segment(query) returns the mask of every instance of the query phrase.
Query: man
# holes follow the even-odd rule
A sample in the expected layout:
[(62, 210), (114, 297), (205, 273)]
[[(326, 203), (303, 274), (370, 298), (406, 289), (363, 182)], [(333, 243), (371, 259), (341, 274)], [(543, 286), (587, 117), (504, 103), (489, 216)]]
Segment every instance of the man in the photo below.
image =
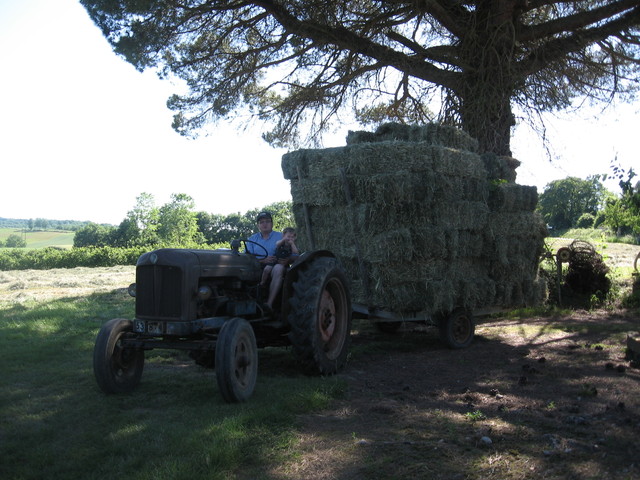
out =
[[(271, 282), (269, 289), (269, 294), (266, 306), (272, 310), (274, 300), (278, 293), (282, 282), (284, 273), (286, 266), (278, 263), (276, 256), (276, 243), (282, 239), (282, 233), (277, 231), (273, 231), (273, 221), (270, 212), (263, 211), (258, 214), (256, 220), (259, 231), (248, 238), (247, 247), (247, 251), (256, 255), (263, 267), (263, 275), (261, 285), (266, 285), (270, 276)], [(264, 250), (258, 246), (254, 244), (262, 246)]]

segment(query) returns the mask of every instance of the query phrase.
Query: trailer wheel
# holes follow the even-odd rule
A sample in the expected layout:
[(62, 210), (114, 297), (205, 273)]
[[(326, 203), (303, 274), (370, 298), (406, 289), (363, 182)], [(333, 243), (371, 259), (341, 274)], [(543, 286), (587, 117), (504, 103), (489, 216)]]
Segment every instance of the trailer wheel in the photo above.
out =
[(112, 319), (102, 326), (96, 338), (93, 355), (93, 364), (94, 374), (99, 387), (106, 394), (119, 393), (128, 393), (135, 389), (140, 381), (144, 366), (144, 350), (123, 346), (122, 340), (128, 336), (133, 335), (132, 321), (124, 319)]
[(451, 349), (460, 349), (468, 347), (472, 343), (475, 331), (475, 324), (472, 313), (467, 310), (460, 308), (455, 310), (448, 315), (440, 319), (439, 326), (440, 340)]
[(258, 369), (258, 355), (255, 334), (249, 322), (244, 319), (236, 317), (226, 322), (220, 330), (216, 344), (215, 359), (216, 378), (219, 389), (224, 400), (229, 403), (243, 402), (249, 399), (255, 388)]
[(559, 262), (562, 263), (568, 263), (571, 258), (571, 249), (567, 247), (563, 247), (557, 250), (556, 256)]
[(329, 257), (319, 257), (300, 267), (300, 271), (296, 280), (293, 284), (293, 293), (290, 299), (290, 308), (288, 318), (291, 329), (289, 338), (293, 346), (293, 353), (305, 372), (312, 374), (321, 374), (326, 375), (335, 373), (343, 367), (346, 362), (350, 343), (351, 317), (351, 303), (346, 278), (336, 259)]

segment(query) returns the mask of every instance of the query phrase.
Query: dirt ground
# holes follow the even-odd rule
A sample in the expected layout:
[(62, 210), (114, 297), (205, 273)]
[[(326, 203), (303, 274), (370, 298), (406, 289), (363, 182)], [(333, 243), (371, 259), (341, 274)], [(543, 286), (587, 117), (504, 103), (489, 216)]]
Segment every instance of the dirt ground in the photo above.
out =
[[(335, 401), (325, 412), (300, 418), (299, 454), (292, 463), (274, 467), (268, 477), (280, 479), (549, 479), (640, 479), (640, 368), (626, 356), (627, 337), (640, 335), (640, 316), (637, 311), (576, 311), (562, 316), (513, 319), (493, 318), (478, 319), (475, 342), (465, 350), (449, 350), (440, 343), (436, 328), (406, 323), (396, 334), (383, 334), (364, 321), (354, 324), (352, 335), (352, 358), (340, 377), (346, 384), (344, 398)], [(632, 267), (640, 246), (609, 244), (603, 254), (609, 267)]]
[(436, 329), (406, 325), (395, 335), (379, 333), (368, 325), (355, 325), (353, 337), (353, 358), (340, 376), (347, 384), (344, 397), (320, 414), (301, 417), (300, 454), (295, 462), (277, 467), (271, 474), (271, 478), (358, 479), (362, 478), (489, 479), (534, 478), (561, 479), (635, 479), (640, 478), (640, 461), (637, 456), (640, 443), (640, 370), (625, 357), (627, 332), (639, 332), (640, 318), (629, 312), (581, 312), (557, 318), (487, 319), (477, 325), (475, 343), (465, 350), (449, 350), (439, 343)]

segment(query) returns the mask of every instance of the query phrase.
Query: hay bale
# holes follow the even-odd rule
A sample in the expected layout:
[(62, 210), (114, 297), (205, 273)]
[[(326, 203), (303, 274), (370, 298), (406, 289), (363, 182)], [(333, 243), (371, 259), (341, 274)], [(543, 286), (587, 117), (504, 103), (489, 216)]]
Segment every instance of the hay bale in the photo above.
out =
[(525, 186), (512, 183), (506, 183), (498, 184), (492, 183), (488, 191), (488, 196), (487, 203), (491, 211), (498, 212), (533, 212), (536, 207), (538, 199), (537, 189), (533, 186)]
[(398, 259), (393, 263), (366, 262), (367, 278), (363, 280), (360, 269), (355, 260), (350, 258), (346, 268), (353, 285), (352, 294), (354, 301), (371, 307), (403, 312), (434, 311), (450, 311), (455, 306), (463, 306), (471, 309), (493, 304), (495, 296), (495, 282), (487, 275), (485, 266), (480, 262), (474, 262), (464, 259), (453, 261), (436, 260), (411, 262)]
[(372, 175), (387, 174), (396, 170), (400, 167), (404, 170), (415, 172), (431, 170), (434, 158), (439, 155), (441, 148), (425, 144), (382, 143), (384, 144), (360, 144), (351, 146), (323, 149), (298, 150), (284, 155), (281, 162), (284, 175), (286, 179), (298, 179), (298, 169), (303, 178), (316, 178), (328, 175), (338, 175), (343, 168), (348, 175)]
[(487, 223), (487, 230), (496, 235), (504, 234), (520, 236), (532, 236), (536, 238), (542, 237), (543, 239), (548, 233), (545, 224), (539, 214), (532, 212), (514, 211), (516, 212), (492, 212), (488, 214)]
[(483, 153), (481, 157), (485, 165), (487, 176), (490, 179), (501, 180), (499, 179), (505, 180), (511, 183), (515, 183), (516, 177), (516, 170), (520, 163), (519, 161), (511, 157), (503, 156), (499, 156), (492, 153)]
[(451, 228), (461, 229), (480, 230), (486, 226), (489, 215), (489, 210), (485, 202), (479, 201), (475, 201), (459, 200), (461, 201), (440, 202), (433, 204), (434, 208), (431, 215), (431, 223), (435, 225), (447, 226)]
[(344, 195), (341, 195), (342, 189), (339, 177), (335, 176), (330, 177), (312, 178), (305, 179), (301, 181), (295, 180), (291, 180), (291, 192), (292, 198), (300, 199), (300, 202), (315, 206), (328, 206), (336, 204), (338, 202), (345, 203), (341, 201)]
[(379, 126), (375, 132), (355, 131), (349, 131), (346, 140), (347, 145), (366, 143), (393, 142), (424, 142), (429, 144), (462, 149), (474, 152), (478, 152), (478, 142), (460, 129), (450, 126), (434, 124), (428, 124), (423, 126), (407, 125), (395, 123), (387, 123)]
[(460, 176), (486, 180), (486, 171), (481, 158), (477, 155), (465, 150), (433, 145), (423, 142), (417, 143), (387, 142), (373, 144), (369, 143), (325, 149), (314, 149), (300, 150), (283, 155), (281, 166), (286, 179), (298, 179), (298, 170), (302, 178), (317, 178), (329, 175), (338, 175), (343, 169), (347, 175), (385, 175), (400, 169), (409, 172), (431, 172), (439, 174)]
[[(506, 176), (515, 164), (504, 157), (482, 157), (474, 152), (474, 143), (458, 131), (436, 126), (416, 127), (388, 125), (373, 132), (350, 132), (348, 146), (321, 150), (301, 150), (283, 155), (282, 167), (285, 177), (290, 179), (294, 212), (299, 230), (299, 245), (303, 250), (310, 249), (310, 232), (315, 240), (315, 247), (329, 249), (340, 259), (351, 282), (353, 302), (398, 313), (450, 311), (459, 306), (472, 309), (496, 305), (528, 304), (541, 295), (536, 282), (537, 262), (546, 230), (540, 218), (533, 211), (537, 201), (537, 189), (510, 183), (492, 181), (497, 175)], [(311, 229), (307, 233), (307, 219)]]
[[(432, 171), (418, 172), (410, 172), (402, 170), (386, 174), (350, 175), (345, 178), (352, 197), (360, 203), (367, 203), (381, 207), (398, 207), (402, 209), (415, 205), (420, 209), (431, 208), (434, 203), (440, 204), (461, 200), (485, 202), (489, 195), (486, 181), (476, 178), (437, 174)], [(291, 181), (292, 191), (299, 199), (300, 195), (310, 198), (308, 204), (326, 205), (328, 201), (337, 206), (347, 204), (344, 192), (344, 184), (340, 178), (328, 176), (323, 178), (296, 180)]]

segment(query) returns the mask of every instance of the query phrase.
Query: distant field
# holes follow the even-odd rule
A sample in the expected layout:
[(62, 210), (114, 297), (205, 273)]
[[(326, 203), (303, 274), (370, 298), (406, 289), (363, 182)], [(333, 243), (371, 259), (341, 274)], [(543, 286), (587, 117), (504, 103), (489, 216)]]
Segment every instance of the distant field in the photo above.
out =
[[(64, 231), (37, 231), (33, 232), (27, 231), (26, 236), (27, 248), (41, 248), (54, 246), (56, 247), (71, 248), (73, 244), (74, 232)], [(26, 234), (21, 229), (7, 228), (0, 228), (0, 240), (5, 241), (7, 237), (14, 234), (22, 236)]]

